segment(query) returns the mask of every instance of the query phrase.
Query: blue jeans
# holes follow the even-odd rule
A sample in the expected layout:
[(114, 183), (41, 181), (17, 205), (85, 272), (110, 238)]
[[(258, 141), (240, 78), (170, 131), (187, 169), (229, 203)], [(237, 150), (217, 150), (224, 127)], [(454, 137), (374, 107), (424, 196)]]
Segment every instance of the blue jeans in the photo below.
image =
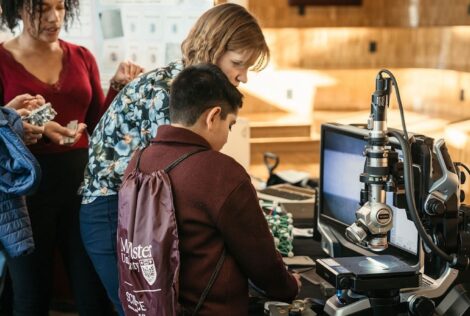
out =
[(80, 211), (80, 226), (82, 239), (86, 250), (105, 288), (119, 315), (123, 316), (124, 314), (118, 293), (119, 285), (119, 281), (117, 264), (116, 243), (118, 212), (118, 195), (107, 196), (99, 197), (89, 204), (82, 204)]

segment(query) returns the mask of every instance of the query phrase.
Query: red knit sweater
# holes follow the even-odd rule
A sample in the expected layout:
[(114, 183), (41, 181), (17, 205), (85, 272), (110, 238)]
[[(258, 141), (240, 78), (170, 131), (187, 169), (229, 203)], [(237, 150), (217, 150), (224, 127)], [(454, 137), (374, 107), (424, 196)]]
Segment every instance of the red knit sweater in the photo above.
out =
[[(116, 91), (110, 89), (105, 100), (101, 85), (97, 65), (92, 53), (85, 48), (60, 40), (60, 45), (64, 52), (62, 61), (63, 65), (58, 82), (52, 85), (44, 83), (26, 70), (23, 66), (14, 59), (13, 55), (0, 44), (0, 103), (6, 104), (17, 95), (28, 93), (32, 95), (40, 94), (45, 98), (46, 102), (50, 102), (58, 114), (54, 120), (65, 127), (73, 119), (87, 124), (89, 133), (91, 134), (99, 119), (116, 95)], [(88, 136), (84, 135), (73, 147), (56, 145), (42, 140), (35, 145), (30, 146), (31, 151), (36, 154), (58, 153), (80, 148), (88, 148)]]

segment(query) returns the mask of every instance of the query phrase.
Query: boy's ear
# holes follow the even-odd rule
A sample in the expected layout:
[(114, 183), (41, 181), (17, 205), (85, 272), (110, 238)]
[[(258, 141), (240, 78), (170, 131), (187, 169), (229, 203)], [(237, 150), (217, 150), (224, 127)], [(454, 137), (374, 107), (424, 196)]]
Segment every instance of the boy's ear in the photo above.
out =
[(206, 120), (206, 124), (209, 130), (212, 129), (213, 126), (216, 121), (216, 120), (220, 119), (220, 115), (222, 110), (220, 106), (215, 106), (217, 107), (210, 108), (207, 113)]

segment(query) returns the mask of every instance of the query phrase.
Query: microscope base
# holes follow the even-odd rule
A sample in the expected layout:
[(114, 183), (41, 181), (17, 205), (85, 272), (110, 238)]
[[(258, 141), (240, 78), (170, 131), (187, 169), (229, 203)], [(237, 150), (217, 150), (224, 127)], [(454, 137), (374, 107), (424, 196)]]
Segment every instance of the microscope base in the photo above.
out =
[(352, 303), (346, 305), (342, 304), (336, 296), (332, 296), (326, 303), (324, 308), (324, 312), (328, 315), (333, 316), (356, 315), (369, 315), (368, 311), (370, 310), (371, 306), (369, 300), (365, 297), (362, 299)]

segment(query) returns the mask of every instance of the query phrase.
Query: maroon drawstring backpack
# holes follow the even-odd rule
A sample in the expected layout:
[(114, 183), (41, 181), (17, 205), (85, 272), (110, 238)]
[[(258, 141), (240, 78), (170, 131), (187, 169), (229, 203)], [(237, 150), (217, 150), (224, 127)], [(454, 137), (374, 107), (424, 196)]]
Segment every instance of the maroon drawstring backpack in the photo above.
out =
[(224, 250), (211, 277), (194, 310), (190, 312), (178, 304), (180, 258), (178, 233), (170, 179), (168, 173), (181, 162), (192, 155), (205, 150), (203, 148), (184, 154), (165, 168), (148, 174), (142, 173), (139, 168), (141, 156), (145, 149), (140, 151), (135, 169), (126, 176), (119, 192), (119, 209), (117, 239), (117, 249), (119, 277), (119, 296), (126, 315), (170, 316), (183, 315), (196, 315), (202, 305), (220, 270), (225, 256)]

